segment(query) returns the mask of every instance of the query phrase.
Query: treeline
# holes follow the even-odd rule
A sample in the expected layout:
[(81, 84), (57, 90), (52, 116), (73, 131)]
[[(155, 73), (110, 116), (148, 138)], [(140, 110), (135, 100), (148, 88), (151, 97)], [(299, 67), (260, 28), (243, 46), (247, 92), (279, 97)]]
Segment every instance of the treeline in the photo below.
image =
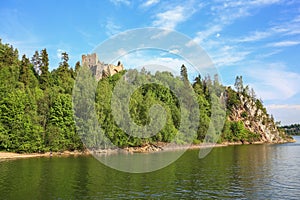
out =
[(69, 58), (67, 53), (62, 53), (62, 58), (58, 68), (49, 73), (49, 62), (47, 50), (36, 51), (32, 58), (30, 59), (23, 55), (21, 60), (19, 60), (18, 50), (7, 44), (2, 44), (0, 40), (0, 150), (19, 152), (37, 152), (50, 151), (84, 149), (81, 141), (76, 132), (75, 124), (73, 119), (72, 100), (72, 90), (79, 63), (76, 64), (75, 70), (69, 66), (68, 62)]
[[(122, 107), (117, 108), (121, 113), (113, 113), (112, 108), (117, 105), (111, 105), (112, 93), (115, 92), (116, 86), (125, 72), (103, 79), (98, 82), (96, 97), (96, 107), (98, 118), (106, 137), (116, 145), (120, 147), (135, 146), (140, 146), (146, 143), (169, 142), (174, 142), (178, 144), (182, 144), (189, 143), (198, 144), (204, 141), (216, 142), (221, 143), (227, 141), (231, 142), (246, 141), (252, 142), (260, 140), (261, 136), (248, 130), (242, 121), (231, 121), (229, 117), (241, 104), (240, 95), (253, 100), (262, 111), (267, 112), (260, 100), (255, 98), (255, 93), (248, 86), (244, 87), (242, 77), (237, 77), (235, 88), (240, 91), (237, 92), (231, 88), (221, 85), (216, 74), (213, 79), (209, 76), (202, 78), (199, 74), (195, 79), (191, 85), (188, 79), (186, 66), (181, 67), (181, 77), (175, 77), (169, 72), (157, 72), (153, 74), (142, 69), (142, 71), (132, 70), (130, 74), (136, 74), (134, 79), (130, 79), (132, 84), (141, 85), (141, 83), (153, 80), (160, 80), (160, 84), (145, 84), (137, 89), (131, 96), (129, 105), (130, 117), (137, 125), (144, 126), (149, 125), (151, 122), (149, 115), (151, 107), (156, 104), (162, 106), (166, 113), (166, 122), (162, 129), (154, 136), (145, 138), (141, 137), (132, 137), (125, 133), (115, 121), (115, 117), (126, 119), (124, 115), (120, 117), (114, 115), (122, 115)], [(193, 124), (185, 123), (184, 119), (189, 117), (183, 114), (191, 111), (180, 105), (181, 100), (174, 92), (178, 88), (184, 87), (181, 84), (186, 84), (195, 94), (194, 98), (199, 108), (197, 117), (199, 121)], [(125, 86), (117, 92), (119, 96), (123, 96), (130, 92), (129, 86)], [(179, 96), (183, 96), (186, 101), (194, 97), (188, 97), (188, 88), (181, 90)], [(89, 147), (97, 146), (97, 141), (90, 141)], [(162, 117), (157, 115), (157, 122), (162, 121)], [(163, 86), (165, 83), (171, 87), (169, 89)], [(210, 131), (209, 136), (210, 138), (206, 138), (208, 131)], [(172, 86), (170, 79), (174, 82)], [(225, 103), (218, 103), (223, 100)], [(191, 130), (196, 130), (195, 134)], [(128, 122), (125, 124), (129, 127)]]
[[(77, 73), (82, 68), (78, 61), (74, 67), (69, 66), (67, 53), (62, 53), (61, 62), (56, 69), (49, 71), (49, 62), (47, 50), (36, 51), (30, 60), (24, 54), (19, 61), (18, 50), (7, 44), (2, 44), (0, 40), (0, 150), (4, 151), (25, 152), (35, 152), (73, 150), (81, 150), (86, 149), (81, 140), (88, 130), (76, 129), (72, 99), (72, 94)], [(236, 91), (220, 84), (217, 75), (213, 79), (208, 76), (203, 78), (199, 75), (191, 84), (187, 77), (187, 69), (182, 65), (180, 77), (174, 77), (170, 72), (158, 72), (152, 76), (148, 71), (134, 72), (143, 74), (142, 78), (149, 80), (154, 77), (166, 82), (175, 78), (175, 87), (185, 84), (195, 92), (195, 101), (199, 104), (198, 123), (183, 126), (183, 119), (187, 113), (180, 105), (180, 101), (171, 90), (159, 84), (145, 84), (132, 94), (129, 105), (130, 116), (135, 123), (140, 126), (145, 126), (151, 123), (149, 113), (152, 105), (157, 104), (164, 108), (166, 114), (165, 123), (156, 135), (149, 137), (135, 137), (127, 134), (118, 125), (112, 112), (111, 98), (113, 90), (125, 71), (100, 80), (97, 85), (95, 104), (97, 119), (105, 135), (114, 144), (120, 147), (137, 146), (147, 143), (166, 142), (174, 141), (180, 144), (189, 142), (198, 143), (203, 141), (210, 126), (215, 126), (211, 130), (219, 142), (228, 141), (254, 141), (259, 140), (260, 136), (247, 130), (242, 121), (230, 121), (229, 117), (240, 102), (239, 95), (243, 95), (254, 99), (257, 105), (265, 112), (261, 101), (255, 98), (254, 90), (249, 90), (248, 86), (244, 87), (242, 81), (242, 77), (236, 77)], [(212, 119), (212, 104), (225, 100), (227, 108), (226, 112), (221, 105), (213, 108), (213, 112), (216, 113)], [(187, 133), (189, 129), (195, 129), (197, 133), (189, 135), (180, 135), (182, 131)], [(97, 146), (96, 141), (88, 141), (88, 146)], [(186, 104), (190, 104), (189, 99), (185, 98)], [(156, 121), (162, 121), (159, 115)], [(182, 90), (183, 96), (186, 91)], [(225, 122), (221, 122), (225, 117)], [(144, 81), (136, 79), (135, 81)]]
[(290, 124), (292, 125), (281, 126), (282, 129), (285, 129), (283, 130), (287, 133), (285, 134), (292, 135), (300, 135), (300, 124)]

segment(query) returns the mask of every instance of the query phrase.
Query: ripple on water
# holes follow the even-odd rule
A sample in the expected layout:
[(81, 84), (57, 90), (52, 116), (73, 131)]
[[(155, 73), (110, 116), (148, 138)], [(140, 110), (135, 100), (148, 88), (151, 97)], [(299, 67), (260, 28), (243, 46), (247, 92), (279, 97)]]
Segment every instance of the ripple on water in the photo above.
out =
[(215, 148), (205, 159), (198, 159), (198, 151), (187, 151), (181, 158), (171, 165), (158, 171), (142, 174), (133, 174), (120, 172), (104, 166), (92, 157), (48, 158), (34, 158), (0, 162), (0, 199), (70, 199), (74, 197), (81, 199), (178, 199), (276, 199), (297, 199), (300, 195), (300, 145), (290, 144), (282, 145), (250, 145)]

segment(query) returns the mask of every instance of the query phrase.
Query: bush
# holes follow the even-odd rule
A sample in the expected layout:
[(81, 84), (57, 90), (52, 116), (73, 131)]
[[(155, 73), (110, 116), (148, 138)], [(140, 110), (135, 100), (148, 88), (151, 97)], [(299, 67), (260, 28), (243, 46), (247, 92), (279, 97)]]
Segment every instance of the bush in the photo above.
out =
[(194, 145), (197, 145), (201, 143), (201, 141), (197, 139), (194, 139), (193, 142)]
[(241, 117), (246, 118), (248, 117), (248, 113), (245, 111), (244, 111), (241, 113)]

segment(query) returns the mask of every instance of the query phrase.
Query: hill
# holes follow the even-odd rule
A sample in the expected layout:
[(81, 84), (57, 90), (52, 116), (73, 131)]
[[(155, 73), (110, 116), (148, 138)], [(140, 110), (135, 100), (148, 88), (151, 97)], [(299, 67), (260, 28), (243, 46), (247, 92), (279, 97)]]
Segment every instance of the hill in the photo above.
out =
[[(273, 118), (268, 114), (261, 101), (255, 98), (254, 91), (242, 85), (242, 77), (236, 77), (236, 90), (220, 84), (216, 75), (213, 81), (209, 76), (203, 78), (199, 75), (192, 83), (188, 80), (186, 68), (181, 66), (181, 77), (174, 77), (170, 72), (158, 72), (154, 75), (147, 71), (133, 72), (143, 74), (142, 78), (149, 79), (158, 78), (166, 82), (174, 78), (176, 88), (184, 85), (195, 93), (194, 97), (199, 106), (198, 123), (193, 123), (183, 126), (185, 117), (188, 113), (180, 104), (183, 100), (188, 106), (191, 102), (189, 98), (179, 100), (171, 89), (158, 84), (146, 84), (135, 91), (130, 98), (129, 106), (130, 116), (138, 126), (145, 126), (151, 124), (150, 114), (152, 105), (156, 104), (165, 110), (166, 117), (156, 116), (156, 122), (165, 122), (157, 134), (146, 137), (139, 137), (138, 128), (135, 137), (125, 133), (116, 122), (116, 118), (119, 113), (113, 113), (113, 108), (118, 104), (111, 104), (112, 92), (125, 71), (106, 77), (95, 83), (97, 88), (94, 103), (98, 121), (101, 125), (104, 136), (109, 139), (115, 145), (122, 148), (140, 146), (151, 144), (167, 143), (172, 141), (178, 144), (192, 143), (197, 144), (207, 140), (206, 133), (211, 132), (211, 136), (217, 138), (217, 143), (228, 142), (250, 143), (259, 141), (273, 143), (287, 142), (291, 140), (284, 132), (277, 128)], [(85, 147), (82, 142), (92, 126), (89, 122), (80, 126), (75, 118), (73, 104), (77, 104), (72, 98), (75, 81), (80, 70), (86, 68), (81, 66), (79, 62), (72, 68), (68, 63), (69, 58), (66, 52), (62, 53), (62, 61), (56, 69), (49, 71), (49, 60), (47, 50), (36, 51), (30, 60), (24, 55), (19, 59), (18, 50), (11, 46), (0, 42), (0, 150), (16, 152), (34, 152), (74, 150), (84, 150)], [(214, 107), (215, 102), (226, 102), (226, 111), (220, 107)], [(91, 139), (84, 144), (97, 147), (99, 141)], [(190, 129), (196, 130), (194, 134), (182, 135), (182, 131), (188, 133)], [(184, 97), (186, 90), (180, 90)], [(223, 128), (222, 118), (226, 119)], [(215, 117), (211, 117), (213, 113), (217, 113)], [(126, 91), (119, 92), (126, 95)], [(124, 124), (127, 120), (119, 122)], [(141, 81), (137, 79), (132, 81)]]
[(292, 135), (300, 135), (300, 124), (290, 124), (292, 125), (281, 126), (281, 128), (287, 133), (285, 134)]

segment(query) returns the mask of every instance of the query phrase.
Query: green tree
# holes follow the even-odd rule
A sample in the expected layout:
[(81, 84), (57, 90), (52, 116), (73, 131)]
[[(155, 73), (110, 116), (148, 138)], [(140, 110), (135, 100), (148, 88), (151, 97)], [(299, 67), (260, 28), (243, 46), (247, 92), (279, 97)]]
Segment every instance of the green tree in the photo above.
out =
[(194, 90), (197, 95), (203, 95), (203, 86), (201, 78), (201, 77), (200, 73), (195, 79), (193, 85)]
[(41, 73), (39, 79), (41, 89), (45, 90), (45, 89), (49, 87), (50, 81), (49, 63), (48, 54), (46, 49), (43, 49), (40, 54), (40, 71)]
[(244, 88), (243, 83), (243, 81), (242, 76), (237, 76), (235, 82), (235, 84), (234, 85), (238, 93), (242, 93)]
[(59, 94), (55, 99), (50, 109), (50, 113), (49, 122), (46, 139), (46, 144), (53, 150), (73, 150), (77, 148), (80, 140), (78, 136), (75, 131), (75, 123), (73, 118), (72, 99), (69, 94)]
[(51, 72), (54, 83), (57, 86), (61, 93), (66, 93), (71, 95), (72, 94), (72, 90), (74, 83), (74, 78), (73, 80), (74, 74), (74, 73), (72, 69), (70, 67), (68, 63), (69, 58), (67, 53), (65, 52), (63, 52), (61, 57), (62, 61), (60, 63), (59, 67)]
[(34, 55), (32, 57), (31, 62), (33, 65), (34, 69), (39, 76), (41, 73), (40, 67), (41, 65), (41, 58), (38, 51), (35, 51)]
[(36, 108), (32, 104), (32, 100), (24, 91), (17, 89), (12, 93), (8, 93), (6, 97), (1, 100), (0, 105), (0, 111), (1, 115), (0, 124), (2, 124), (2, 129), (7, 130), (5, 137), (8, 141), (6, 140), (1, 148), (5, 150), (10, 150), (18, 152), (35, 152), (42, 149), (42, 141), (40, 135), (41, 129), (34, 117), (36, 112)]
[(187, 69), (184, 64), (183, 66), (182, 64), (180, 74), (181, 74), (182, 80), (185, 80), (183, 81), (188, 82), (188, 78)]
[(30, 65), (31, 65), (29, 60), (24, 54), (22, 57), (20, 71), (20, 76), (19, 81), (23, 82), (25, 86), (29, 85), (30, 81)]

